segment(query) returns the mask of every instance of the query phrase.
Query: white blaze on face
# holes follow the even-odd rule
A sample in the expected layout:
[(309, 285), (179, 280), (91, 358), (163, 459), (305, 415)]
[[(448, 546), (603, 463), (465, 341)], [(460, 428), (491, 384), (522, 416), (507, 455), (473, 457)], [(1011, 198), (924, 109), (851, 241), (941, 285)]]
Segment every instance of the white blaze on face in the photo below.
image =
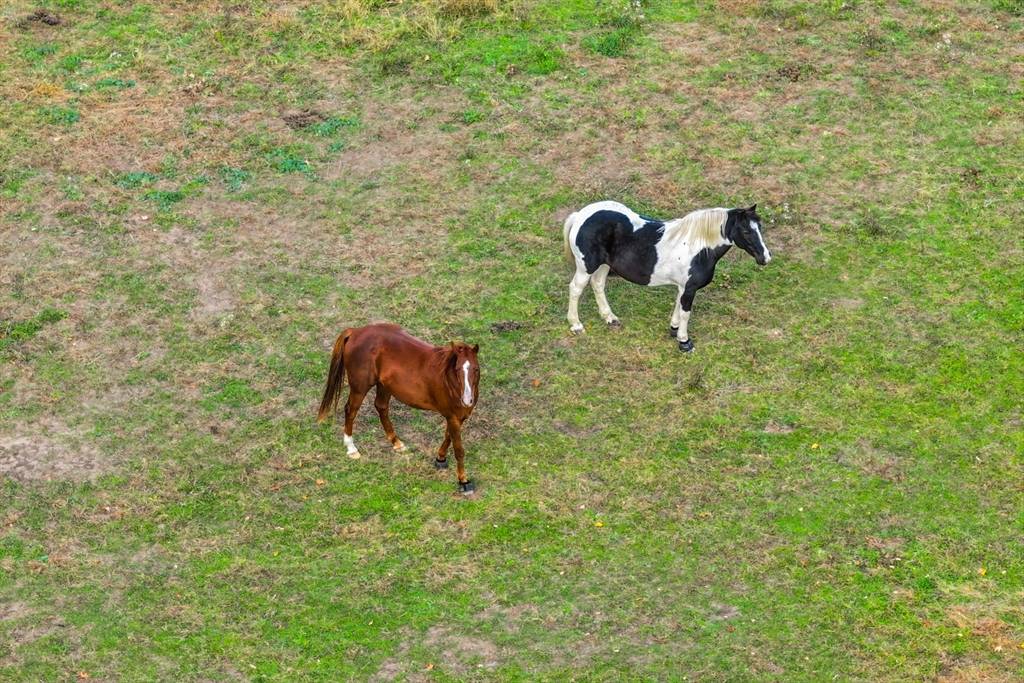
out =
[(767, 247), (764, 241), (760, 226), (757, 221), (750, 221), (750, 225), (754, 230), (757, 236), (764, 254), (765, 262), (766, 263), (770, 262), (771, 258), (770, 252)]
[(473, 406), (473, 392), (470, 384), (469, 375), (470, 362), (467, 359), (462, 366), (464, 377), (464, 389), (462, 397), (462, 400), (465, 406)]

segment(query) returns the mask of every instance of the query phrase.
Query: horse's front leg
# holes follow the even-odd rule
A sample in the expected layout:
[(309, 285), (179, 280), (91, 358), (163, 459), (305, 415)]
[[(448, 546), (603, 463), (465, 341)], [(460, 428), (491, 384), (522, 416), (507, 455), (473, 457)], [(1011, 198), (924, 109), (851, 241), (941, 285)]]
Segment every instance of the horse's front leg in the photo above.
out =
[(680, 351), (689, 353), (693, 351), (694, 345), (688, 334), (688, 324), (692, 308), (694, 296), (697, 290), (686, 287), (679, 299), (679, 308), (678, 329), (676, 333), (676, 338), (678, 342)]
[(436, 469), (448, 469), (447, 453), (451, 440), (451, 432), (446, 421), (446, 428), (444, 440), (439, 448), (434, 465)]
[(457, 475), (459, 491), (465, 494), (471, 494), (475, 489), (473, 484), (466, 476), (464, 462), (465, 456), (461, 436), (461, 421), (457, 418), (453, 417), (448, 419), (448, 430), (450, 434), (457, 464)]
[(677, 295), (674, 299), (674, 306), (670, 324), (669, 336), (674, 339), (676, 339), (678, 335), (681, 306), (680, 300), (684, 291), (682, 286), (678, 286)]

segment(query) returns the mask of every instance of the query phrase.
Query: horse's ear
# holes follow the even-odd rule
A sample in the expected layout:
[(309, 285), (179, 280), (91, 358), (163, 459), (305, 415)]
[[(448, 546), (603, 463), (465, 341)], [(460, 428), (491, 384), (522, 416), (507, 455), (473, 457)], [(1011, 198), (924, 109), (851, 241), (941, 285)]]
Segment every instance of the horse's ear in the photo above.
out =
[(476, 354), (478, 353), (479, 349), (479, 344), (474, 344), (472, 348), (473, 353)]
[(756, 202), (755, 204), (751, 205), (747, 210), (748, 213), (754, 213), (756, 210), (757, 206)]

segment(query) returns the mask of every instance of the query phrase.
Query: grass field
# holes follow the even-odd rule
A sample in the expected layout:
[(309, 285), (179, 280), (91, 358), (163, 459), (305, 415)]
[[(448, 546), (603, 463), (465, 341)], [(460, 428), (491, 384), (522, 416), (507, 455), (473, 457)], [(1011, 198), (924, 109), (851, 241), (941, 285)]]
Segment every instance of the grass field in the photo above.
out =
[[(0, 680), (367, 680), (1012, 681), (1024, 679), (1024, 226), (1024, 7), (1016, 0), (981, 2), (413, 0), (155, 2), (11, 0), (0, 12)], [(587, 334), (572, 338), (564, 318), (570, 269), (561, 252), (561, 222), (571, 209), (608, 197), (665, 218), (701, 207), (758, 204), (774, 259), (766, 269), (732, 252), (697, 301), (689, 329), (698, 349), (684, 356), (666, 336), (674, 292), (611, 281), (609, 298), (625, 329), (605, 329), (588, 290), (580, 307)], [(395, 405), (391, 414), (411, 456), (393, 454), (368, 403), (355, 428), (363, 460), (347, 459), (337, 424), (314, 424), (332, 341), (340, 329), (384, 318), (438, 343), (457, 338), (481, 344), (481, 401), (464, 434), (475, 497), (458, 496), (453, 472), (435, 473), (430, 462), (442, 435), (440, 418)]]

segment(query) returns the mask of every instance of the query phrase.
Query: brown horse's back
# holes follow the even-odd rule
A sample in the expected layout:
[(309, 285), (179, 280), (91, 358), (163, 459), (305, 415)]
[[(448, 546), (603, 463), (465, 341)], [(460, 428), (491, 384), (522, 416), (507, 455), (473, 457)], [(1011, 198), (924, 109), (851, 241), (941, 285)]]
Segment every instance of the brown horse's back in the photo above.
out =
[(349, 374), (349, 386), (359, 392), (365, 392), (375, 385), (379, 384), (401, 402), (414, 407), (426, 409), (431, 409), (432, 390), (424, 375), (410, 370), (425, 367), (436, 360), (437, 348), (411, 335), (396, 324), (380, 323), (351, 330), (344, 349), (344, 364)]

